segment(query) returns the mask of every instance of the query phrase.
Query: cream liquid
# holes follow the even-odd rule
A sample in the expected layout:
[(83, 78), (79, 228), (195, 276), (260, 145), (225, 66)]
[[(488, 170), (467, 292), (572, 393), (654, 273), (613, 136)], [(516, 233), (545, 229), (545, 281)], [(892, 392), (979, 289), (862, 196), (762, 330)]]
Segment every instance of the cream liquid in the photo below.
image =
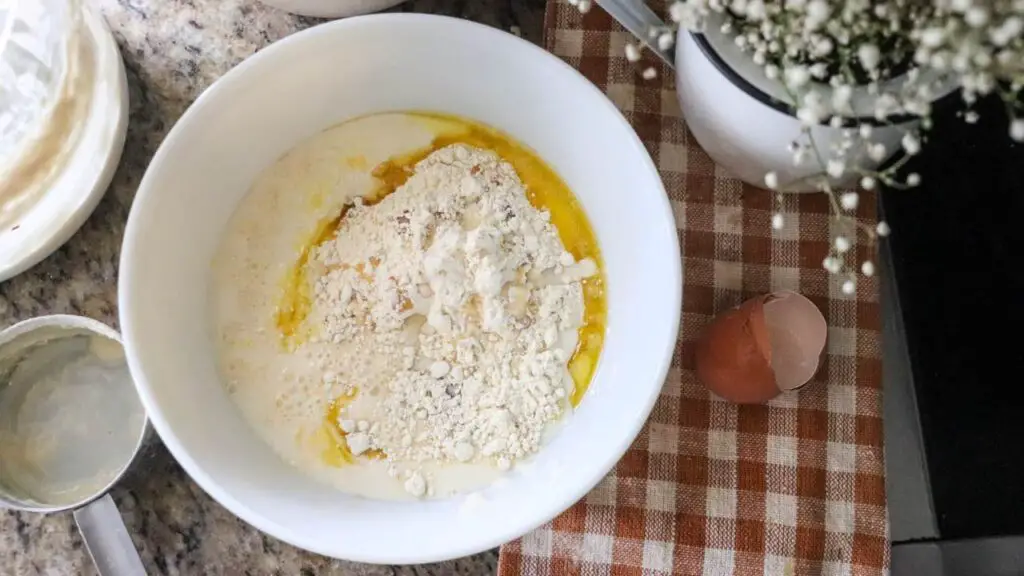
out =
[[(261, 174), (231, 219), (214, 261), (213, 298), (222, 372), (227, 390), (252, 427), (284, 459), (311, 476), (351, 494), (380, 499), (412, 499), (404, 489), (402, 479), (389, 476), (385, 461), (360, 458), (351, 463), (339, 461), (324, 427), (325, 416), (336, 393), (322, 383), (323, 373), (314, 360), (321, 354), (351, 355), (343, 345), (308, 343), (288, 352), (275, 319), (281, 299), (284, 281), (317, 224), (337, 214), (350, 199), (369, 194), (377, 184), (370, 171), (388, 158), (429, 146), (445, 122), (401, 114), (384, 114), (360, 118), (330, 129), (302, 143)], [(429, 464), (416, 467), (428, 476), (436, 498), (471, 491), (490, 484), (502, 473), (485, 464)], [(353, 358), (338, 374), (340, 380), (349, 379), (356, 384), (393, 372), (393, 359), (373, 355)], [(372, 397), (363, 394), (349, 406), (349, 417), (358, 417)], [(400, 470), (413, 468), (399, 464)]]

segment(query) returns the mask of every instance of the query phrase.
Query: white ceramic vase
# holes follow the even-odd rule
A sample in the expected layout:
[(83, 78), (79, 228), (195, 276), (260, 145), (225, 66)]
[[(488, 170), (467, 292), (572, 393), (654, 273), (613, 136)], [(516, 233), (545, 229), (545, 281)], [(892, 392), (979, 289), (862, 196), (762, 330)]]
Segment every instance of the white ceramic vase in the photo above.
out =
[[(731, 37), (720, 33), (720, 22), (710, 21), (703, 35), (680, 30), (677, 39), (675, 56), (677, 93), (683, 114), (692, 134), (715, 162), (742, 180), (756, 186), (764, 187), (766, 172), (777, 172), (780, 185), (785, 186), (813, 174), (823, 172), (823, 167), (812, 158), (795, 167), (788, 145), (800, 135), (801, 123), (795, 116), (780, 82), (769, 80), (761, 67), (736, 46)], [(870, 140), (884, 144), (887, 153), (885, 158), (875, 162), (863, 154), (856, 156), (855, 163), (867, 169), (875, 169), (899, 149), (903, 133), (917, 127), (919, 120), (910, 118), (892, 123), (877, 123), (873, 117), (875, 99), (863, 88), (854, 89), (851, 105), (856, 115), (856, 123), (867, 122), (874, 124)], [(812, 127), (811, 131), (818, 148), (826, 158), (832, 144), (841, 141), (843, 129), (821, 124)], [(844, 177), (832, 182), (839, 187), (853, 186), (859, 177), (849, 171)], [(817, 190), (812, 182), (805, 181), (799, 185), (788, 187), (787, 191), (808, 192)], [(938, 94), (943, 97), (956, 87), (952, 82), (945, 82)], [(831, 88), (822, 84), (819, 89), (831, 100)], [(881, 86), (904, 82), (901, 77)]]

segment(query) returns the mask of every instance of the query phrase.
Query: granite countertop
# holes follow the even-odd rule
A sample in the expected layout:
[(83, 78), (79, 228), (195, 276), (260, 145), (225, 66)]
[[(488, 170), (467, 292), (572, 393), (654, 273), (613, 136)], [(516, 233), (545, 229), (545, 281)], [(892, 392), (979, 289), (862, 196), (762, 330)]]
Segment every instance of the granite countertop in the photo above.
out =
[[(293, 16), (259, 4), (257, 0), (85, 0), (88, 5), (102, 13), (114, 33), (126, 65), (130, 95), (130, 120), (124, 153), (110, 189), (93, 215), (68, 243), (32, 270), (0, 284), (0, 329), (32, 316), (61, 313), (86, 315), (117, 327), (116, 295), (119, 248), (131, 202), (147, 164), (173, 123), (204, 89), (241, 60), (274, 41), (320, 21)], [(258, 532), (221, 507), (192, 482), (156, 439), (129, 474), (112, 492), (149, 574), (350, 574), (354, 575), (451, 574), (494, 574), (498, 555), (493, 551), (446, 563), (413, 567), (371, 566), (327, 559), (297, 549)], [(95, 574), (70, 513), (42, 515), (0, 511), (0, 572), (7, 574)], [(532, 41), (540, 42), (545, 0), (412, 0), (398, 9), (456, 15), (506, 29), (516, 26)]]

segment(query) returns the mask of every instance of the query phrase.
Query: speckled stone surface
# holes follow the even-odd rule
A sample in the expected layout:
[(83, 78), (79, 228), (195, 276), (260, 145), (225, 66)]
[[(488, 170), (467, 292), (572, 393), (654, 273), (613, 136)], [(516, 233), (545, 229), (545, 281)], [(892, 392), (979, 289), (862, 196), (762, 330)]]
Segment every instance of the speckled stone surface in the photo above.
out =
[[(170, 127), (199, 93), (238, 62), (274, 41), (320, 21), (293, 16), (249, 0), (85, 0), (104, 15), (118, 41), (127, 68), (131, 106), (126, 147), (112, 186), (93, 215), (68, 243), (35, 268), (0, 285), (0, 329), (35, 315), (60, 313), (81, 314), (117, 326), (116, 289), (120, 243), (132, 199), (146, 167)], [(218, 574), (485, 575), (495, 573), (496, 551), (441, 564), (404, 567), (374, 566), (335, 561), (305, 552), (264, 535), (235, 518), (195, 485), (156, 440), (113, 494), (149, 574)], [(95, 574), (69, 512), (46, 516), (0, 511), (0, 575)], [(412, 0), (398, 10), (440, 13), (464, 17), (506, 29), (518, 26), (525, 37), (539, 43), (545, 0)]]

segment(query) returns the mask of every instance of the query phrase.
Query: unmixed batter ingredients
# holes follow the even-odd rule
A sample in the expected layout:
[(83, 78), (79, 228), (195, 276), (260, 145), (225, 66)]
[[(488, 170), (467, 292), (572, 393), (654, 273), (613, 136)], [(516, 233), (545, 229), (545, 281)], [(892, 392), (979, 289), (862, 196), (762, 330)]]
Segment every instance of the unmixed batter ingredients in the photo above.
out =
[[(454, 138), (436, 138), (420, 152), (377, 164), (369, 192), (344, 199), (333, 218), (324, 219), (285, 281), (285, 298), (276, 305), (274, 319), (282, 361), (271, 366), (259, 341), (267, 336), (262, 325), (249, 332), (237, 325), (244, 313), (221, 325), (229, 387), (247, 415), (257, 414), (250, 390), (269, 391), (246, 381), (267, 373), (279, 375), (273, 410), (261, 410), (271, 426), (304, 421), (290, 438), (300, 449), (291, 451), (278, 434), (270, 443), (301, 467), (351, 492), (380, 497), (447, 495), (483, 485), (540, 449), (546, 434), (583, 393), (600, 345), (603, 316), (597, 249), (567, 251), (549, 210), (535, 206), (538, 196), (528, 191), (513, 165), (483, 146), (491, 141), (477, 132)], [(252, 245), (242, 243), (250, 253), (237, 270), (262, 271), (252, 260)], [(584, 219), (570, 238), (583, 234), (594, 244)], [(314, 448), (319, 466), (303, 455), (302, 446)], [(320, 409), (327, 417), (319, 427), (309, 420)], [(231, 333), (248, 333), (248, 339), (233, 338)]]

